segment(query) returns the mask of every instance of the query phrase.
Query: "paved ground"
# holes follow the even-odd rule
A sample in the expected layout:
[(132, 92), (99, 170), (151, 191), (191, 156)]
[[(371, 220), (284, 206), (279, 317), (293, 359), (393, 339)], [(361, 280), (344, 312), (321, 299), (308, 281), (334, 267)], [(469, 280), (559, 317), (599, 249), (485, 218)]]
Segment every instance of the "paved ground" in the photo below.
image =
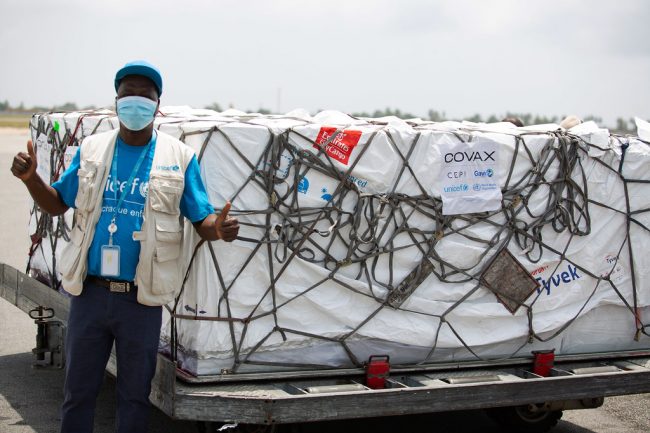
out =
[[(58, 433), (58, 410), (62, 397), (63, 375), (61, 371), (44, 371), (31, 369), (32, 356), (30, 351), (35, 342), (35, 324), (21, 311), (0, 298), (0, 433)], [(0, 129), (0, 201), (3, 205), (0, 220), (0, 261), (23, 270), (28, 246), (26, 222), (28, 209), (27, 193), (21, 183), (10, 174), (9, 169), (13, 155), (23, 149), (27, 136), (27, 131)], [(607, 399), (605, 405), (598, 409), (565, 412), (563, 419), (552, 433), (648, 433), (650, 429), (650, 394), (634, 396), (626, 396)], [(430, 415), (416, 417), (358, 421), (345, 423), (327, 423), (309, 426), (306, 431), (330, 432), (337, 430), (341, 432), (388, 432), (485, 433), (497, 433), (501, 431), (481, 412), (473, 411)], [(114, 415), (114, 381), (107, 377), (97, 403), (96, 433), (109, 433), (113, 431)], [(187, 433), (196, 431), (194, 423), (173, 421), (157, 410), (153, 410), (150, 433)]]

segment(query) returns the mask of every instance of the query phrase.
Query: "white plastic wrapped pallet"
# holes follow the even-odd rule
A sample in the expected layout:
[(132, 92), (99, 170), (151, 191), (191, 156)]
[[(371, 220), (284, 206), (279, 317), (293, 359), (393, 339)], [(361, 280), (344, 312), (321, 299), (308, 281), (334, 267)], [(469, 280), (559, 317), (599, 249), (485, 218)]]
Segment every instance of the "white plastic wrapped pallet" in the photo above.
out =
[[(621, 139), (589, 122), (571, 130), (573, 141), (568, 145), (556, 125), (516, 128), (508, 124), (433, 123), (417, 121), (353, 119), (339, 112), (323, 112), (314, 117), (297, 112), (282, 116), (261, 116), (235, 112), (219, 113), (182, 107), (167, 107), (155, 126), (181, 139), (196, 151), (210, 199), (218, 210), (230, 199), (241, 226), (239, 239), (231, 244), (219, 242), (197, 246), (199, 239), (190, 224), (186, 224), (184, 258), (188, 276), (177, 304), (165, 313), (160, 350), (177, 352), (182, 368), (198, 375), (312, 366), (345, 367), (366, 360), (370, 354), (389, 354), (393, 362), (408, 364), (530, 355), (531, 350), (555, 348), (558, 354), (650, 348), (650, 338), (636, 331), (650, 322), (649, 261), (643, 247), (649, 239), (648, 188), (645, 182), (625, 182), (621, 179), (649, 180), (650, 157), (647, 144), (635, 139)], [(444, 154), (449, 149), (496, 157), (488, 175), (503, 193), (503, 209), (497, 212), (450, 215), (443, 208), (453, 202), (439, 202), (451, 167)], [(504, 246), (541, 285), (513, 315), (478, 281), (483, 270)], [(59, 132), (76, 130), (78, 140), (95, 130), (118, 127), (115, 118), (73, 114), (37, 116), (32, 123), (34, 140), (59, 121)], [(433, 270), (397, 309), (387, 304), (387, 296), (425, 259), (433, 265)], [(32, 268), (53, 270), (47, 243), (40, 244), (41, 259), (32, 258)], [(628, 237), (626, 190), (634, 213)], [(457, 173), (465, 185), (478, 175)], [(624, 148), (625, 156), (620, 176), (618, 172)]]

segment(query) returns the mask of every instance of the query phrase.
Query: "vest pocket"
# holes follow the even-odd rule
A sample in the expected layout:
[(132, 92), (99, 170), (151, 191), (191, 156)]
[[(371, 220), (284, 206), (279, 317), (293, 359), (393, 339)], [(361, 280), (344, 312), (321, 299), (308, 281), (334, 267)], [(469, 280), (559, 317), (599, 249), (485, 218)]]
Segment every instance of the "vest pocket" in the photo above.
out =
[[(180, 203), (184, 187), (184, 179), (182, 174), (162, 173), (152, 171), (149, 183), (148, 198), (148, 204), (151, 208), (148, 222), (154, 226), (142, 229), (147, 231), (147, 235), (156, 238), (148, 238), (142, 248), (153, 248), (152, 258), (146, 263), (151, 263), (150, 290), (152, 295), (163, 296), (172, 294), (180, 289), (181, 281), (180, 257), (182, 237), (182, 226), (180, 220)], [(149, 272), (143, 269), (143, 278)]]
[(156, 211), (174, 215), (179, 215), (179, 208), (184, 186), (184, 182), (182, 177), (165, 177), (152, 175), (149, 185), (149, 198), (152, 208)]
[(79, 184), (77, 194), (75, 201), (75, 208), (84, 211), (89, 211), (93, 210), (94, 204), (92, 199), (93, 197), (93, 191), (97, 182), (98, 164), (91, 161), (83, 161), (81, 166), (77, 172)]
[(180, 275), (178, 258), (180, 254), (180, 245), (175, 245), (171, 246), (162, 246), (155, 249), (152, 266), (152, 281), (151, 292), (157, 295), (161, 295), (173, 292), (180, 287)]
[(171, 242), (178, 243), (181, 241), (182, 233), (182, 227), (180, 224), (178, 216), (160, 213), (155, 214), (156, 236), (156, 240), (162, 242)]
[(70, 234), (70, 241), (62, 251), (58, 266), (60, 272), (65, 276), (70, 276), (71, 271), (77, 268), (79, 262), (81, 257), (81, 246), (83, 242), (85, 234), (78, 223), (72, 230)]

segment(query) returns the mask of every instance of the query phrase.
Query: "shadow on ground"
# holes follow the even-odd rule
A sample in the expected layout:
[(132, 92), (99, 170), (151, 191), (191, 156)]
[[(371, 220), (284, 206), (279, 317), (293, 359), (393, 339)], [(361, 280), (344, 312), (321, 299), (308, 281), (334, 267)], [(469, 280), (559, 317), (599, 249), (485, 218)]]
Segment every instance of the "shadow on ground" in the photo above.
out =
[[(62, 370), (41, 370), (32, 368), (33, 358), (31, 353), (21, 353), (9, 355), (0, 356), (0, 396), (4, 398), (12, 410), (0, 418), (0, 431), (10, 433), (16, 432), (55, 433), (59, 432), (59, 408), (63, 398), (62, 391), (64, 375)], [(114, 433), (115, 389), (115, 382), (112, 377), (106, 376), (97, 403), (94, 433)], [(196, 433), (195, 423), (172, 420), (157, 409), (153, 407), (149, 432), (154, 433)], [(25, 425), (24, 429), (18, 428)]]

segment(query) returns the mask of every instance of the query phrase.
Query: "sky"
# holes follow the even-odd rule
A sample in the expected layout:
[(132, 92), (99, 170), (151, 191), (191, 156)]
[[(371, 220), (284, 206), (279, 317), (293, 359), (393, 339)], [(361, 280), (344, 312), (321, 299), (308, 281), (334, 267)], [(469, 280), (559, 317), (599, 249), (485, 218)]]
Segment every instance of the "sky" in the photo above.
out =
[(389, 107), (425, 117), (430, 109), (445, 113), (447, 119), (462, 119), (477, 114), (533, 113), (546, 116), (571, 114), (597, 116), (612, 125), (617, 117), (650, 117), (650, 1), (644, 0), (399, 0), (109, 0), (0, 0), (0, 44), (3, 54), (0, 70), (0, 101), (8, 100), (12, 104), (56, 106), (71, 101), (80, 106), (110, 106), (114, 101), (113, 79), (116, 71), (127, 61), (144, 58), (159, 67), (165, 79), (161, 105), (186, 105), (201, 108), (214, 103), (247, 111), (265, 108), (279, 113), (302, 107), (311, 112), (329, 108), (346, 112), (371, 112)]

